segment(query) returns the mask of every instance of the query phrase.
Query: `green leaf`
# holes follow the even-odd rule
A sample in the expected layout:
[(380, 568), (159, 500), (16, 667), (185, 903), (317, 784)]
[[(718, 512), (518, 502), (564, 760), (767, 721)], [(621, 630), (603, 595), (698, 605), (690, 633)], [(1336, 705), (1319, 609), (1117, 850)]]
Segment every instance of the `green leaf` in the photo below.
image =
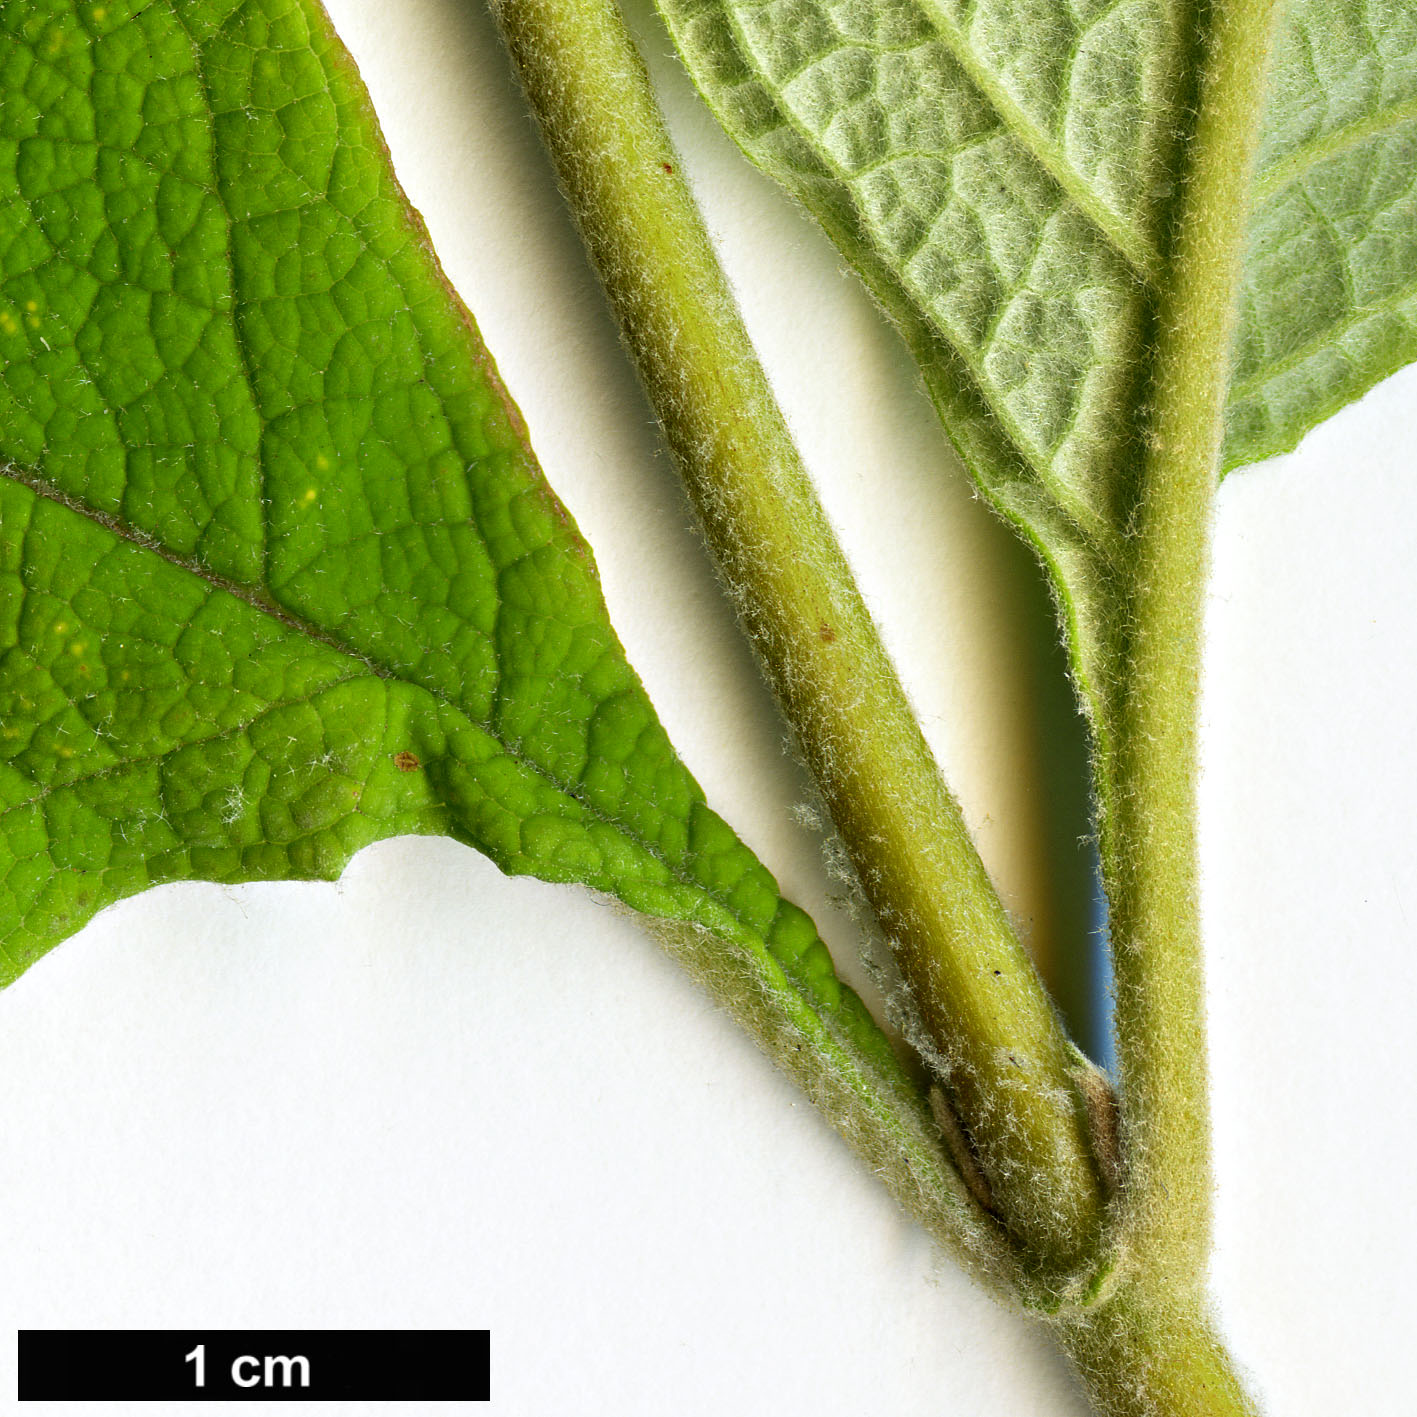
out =
[(25, 0), (0, 7), (0, 985), (8, 982), (107, 904), (161, 882), (332, 879), (364, 844), (400, 833), (444, 833), (485, 853), (505, 872), (586, 885), (645, 913), (659, 936), (751, 1030), (935, 1232), (989, 1273), (1003, 1264), (999, 1242), (953, 1169), (925, 1099), (856, 995), (840, 981), (813, 924), (718, 815), (672, 748), (609, 623), (591, 554), (535, 464), (522, 422), (394, 177), (364, 88), (315, 0)]
[[(1146, 438), (1152, 334), (1168, 276), (1168, 220), (1184, 154), (1178, 142), (1200, 73), (1192, 7), (1175, 2), (1079, 6), (1056, 0), (660, 0), (660, 7), (695, 82), (733, 138), (817, 216), (905, 335), (956, 447), (989, 500), (1034, 543), (1056, 581), (1078, 683), (1099, 733), (1105, 735), (1127, 614), (1120, 593)], [(1308, 427), (1417, 354), (1417, 21), (1401, 2), (1334, 6), (1299, 0), (1278, 47), (1249, 241), (1224, 465), (1232, 466), (1291, 446)]]
[(9, 973), (107, 902), (161, 879), (331, 878), (362, 844), (397, 831), (452, 832), (514, 872), (588, 883), (640, 908), (765, 942), (817, 973), (815, 935), (716, 817), (671, 749), (608, 624), (589, 554), (542, 479), (476, 336), (448, 290), (382, 156), (362, 91), (313, 11), (296, 5), (19, 5), (5, 8), (4, 381), (5, 727)]
[(1417, 12), (1402, 0), (1372, 3), (1295, 0), (1277, 48), (1263, 144), (1259, 158), (1241, 321), (1235, 357), (1225, 458), (1227, 468), (1292, 449), (1306, 431), (1417, 356)]
[(447, 833), (486, 852), (504, 871), (584, 883), (659, 917), (700, 925), (753, 952), (770, 983), (790, 974), (823, 1018), (889, 1060), (804, 914), (780, 899), (772, 878), (715, 814), (669, 744), (609, 625), (590, 554), (534, 464), (518, 419), (392, 177), (362, 88), (315, 6), (227, 1), (222, 4), (8, 4), (0, 18), (5, 101), (0, 121), (0, 347), (3, 351), (0, 511), (0, 876), (4, 982), (108, 903), (161, 881), (332, 878), (365, 843), (400, 832)]

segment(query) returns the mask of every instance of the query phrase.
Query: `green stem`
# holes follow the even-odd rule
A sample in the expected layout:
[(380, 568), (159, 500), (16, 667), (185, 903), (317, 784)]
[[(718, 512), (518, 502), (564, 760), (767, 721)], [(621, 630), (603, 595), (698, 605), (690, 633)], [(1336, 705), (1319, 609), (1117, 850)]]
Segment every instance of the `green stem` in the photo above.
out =
[(1076, 1311), (1054, 1325), (1056, 1336), (1069, 1355), (1100, 1417), (1256, 1417), (1258, 1408), (1246, 1392), (1211, 1321), (1204, 1296), (1193, 1288), (1169, 1292), (1149, 1278), (1145, 1286), (1122, 1287), (1097, 1306)]
[(1227, 0), (1212, 6), (1196, 123), (1189, 141), (1189, 173), (1178, 202), (1170, 275), (1159, 311), (1151, 426), (1132, 546), (1124, 687), (1100, 765), (1103, 860), (1111, 914), (1126, 1185), (1125, 1231), (1131, 1253), (1188, 1284), (1204, 1270), (1209, 1242), (1209, 1138), (1195, 831), (1199, 679), (1208, 546), (1249, 199), (1248, 174), (1257, 140), (1275, 0)]
[(979, 1155), (992, 1203), (1036, 1270), (1055, 1274), (1088, 1262), (1095, 1248), (1103, 1205), (1072, 1051), (1044, 989), (1008, 920), (923, 737), (793, 445), (685, 184), (640, 58), (612, 0), (494, 0), (494, 7), (570, 202), (740, 617), (821, 791), (871, 906), (893, 942), (959, 1119)]

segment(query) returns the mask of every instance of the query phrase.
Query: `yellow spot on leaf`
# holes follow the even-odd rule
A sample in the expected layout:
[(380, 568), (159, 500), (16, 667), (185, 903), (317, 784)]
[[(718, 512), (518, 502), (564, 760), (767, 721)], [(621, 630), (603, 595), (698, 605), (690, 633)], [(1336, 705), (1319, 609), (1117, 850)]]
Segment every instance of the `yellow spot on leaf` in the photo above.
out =
[(0, 331), (8, 335), (16, 333), (19, 327), (14, 315), (8, 310), (0, 311)]
[(307, 506), (311, 505), (317, 498), (317, 489), (312, 487), (306, 490), (302, 498), (302, 503)]
[(315, 458), (315, 465), (318, 470), (328, 470), (331, 464), (329, 459), (324, 453), (318, 453)]

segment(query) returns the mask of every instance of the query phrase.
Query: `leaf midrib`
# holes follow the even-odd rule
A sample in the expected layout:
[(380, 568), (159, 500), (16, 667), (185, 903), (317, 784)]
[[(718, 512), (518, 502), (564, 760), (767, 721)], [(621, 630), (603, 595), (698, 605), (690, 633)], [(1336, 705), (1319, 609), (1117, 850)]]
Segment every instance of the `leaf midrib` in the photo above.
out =
[[(207, 117), (207, 128), (213, 185), (208, 189), (221, 209), (224, 225), (228, 283), (231, 296), (230, 327), (252, 413), (260, 428), (254, 462), (257, 468), (261, 534), (261, 581), (272, 608), (284, 610), (271, 587), (271, 531), (265, 510), (272, 504), (267, 495), (266, 443), (271, 420), (265, 416), (257, 393), (252, 360), (240, 311), (243, 303), (239, 288), (239, 276), (232, 238), (233, 222), (218, 159), (216, 110), (213, 92), (207, 78), (201, 45), (182, 16), (179, 0), (168, 0), (170, 13), (188, 42)], [(388, 671), (363, 654), (332, 639), (331, 647), (354, 655), (384, 677), (395, 677), (398, 671)], [(500, 658), (492, 656), (496, 678), (489, 691), (489, 702), (495, 705), (503, 692)], [(403, 209), (412, 213), (413, 207), (390, 168), (389, 175)], [(285, 579), (294, 580), (329, 551), (321, 550), (304, 566), (297, 568)], [(318, 627), (295, 614), (292, 623), (318, 635)], [(482, 541), (490, 562), (494, 559), (481, 529), (474, 520), (470, 523)], [(363, 232), (358, 220), (344, 213), (352, 229)], [(329, 84), (329, 68), (321, 54), (319, 64)], [(426, 362), (429, 356), (419, 328), (419, 344)], [(460, 298), (445, 279), (449, 299), (456, 301)], [(497, 602), (497, 617), (501, 612), (501, 599), (495, 587), (491, 591)], [(545, 774), (561, 790), (569, 790)], [(456, 709), (478, 723), (465, 709)], [(311, 194), (328, 201), (328, 194)], [(451, 707), (458, 708), (438, 695), (434, 695)], [(486, 722), (487, 732), (497, 736)]]
[[(921, 9), (934, 33), (980, 97), (999, 119), (1001, 129), (1009, 134), (1078, 209), (1139, 280), (1153, 288), (1160, 282), (1160, 255), (1153, 240), (1140, 231), (1129, 228), (1098, 197), (1053, 139), (1028, 116), (979, 57), (966, 37), (935, 0), (922, 0)], [(729, 5), (724, 8), (736, 41), (752, 53), (752, 45), (738, 17), (737, 6)], [(871, 45), (859, 40), (848, 41), (843, 35), (841, 43), (875, 52), (891, 52), (893, 47)], [(814, 135), (804, 135), (817, 144)]]
[[(482, 729), (514, 763), (581, 807), (592, 819), (630, 841), (662, 866), (673, 883), (719, 907), (767, 951), (767, 936), (723, 896), (696, 879), (665, 855), (661, 847), (587, 798), (581, 783), (568, 783), (509, 743), (492, 720), (478, 716), (441, 690), (412, 678), (281, 603), (270, 587), (270, 531), (265, 513), (266, 469), (264, 447), (270, 420), (262, 411), (239, 311), (242, 303), (232, 242), (232, 211), (219, 174), (214, 97), (204, 69), (202, 47), (187, 24), (177, 0), (168, 0), (167, 9), (185, 38), (204, 106), (212, 182), (201, 184), (222, 209), (226, 286), (231, 304), (228, 319), (251, 412), (259, 424), (260, 436), (255, 454), (261, 498), (261, 583), (242, 583), (214, 571), (198, 557), (182, 555), (118, 516), (103, 512), (65, 493), (36, 471), (0, 462), (0, 475), (86, 519), (129, 546), (152, 553), (216, 591), (229, 595), (302, 639), (319, 644), (361, 666), (369, 674), (428, 695), (431, 701)], [(501, 665), (494, 660), (497, 676), (490, 702), (496, 703), (501, 683)], [(392, 178), (402, 209), (412, 211), (408, 199)], [(321, 56), (320, 63), (329, 83), (328, 67)], [(684, 768), (690, 786), (697, 789), (691, 774)], [(448, 287), (449, 299), (457, 295)]]
[[(1110, 564), (1115, 555), (1115, 538), (1107, 524), (1054, 475), (1048, 462), (1039, 460), (1006, 415), (988, 395), (981, 375), (971, 358), (954, 337), (927, 315), (893, 270), (850, 229), (843, 229), (830, 205), (798, 192), (797, 197), (820, 221), (838, 245), (851, 249), (857, 272), (876, 300), (892, 314), (919, 363), (929, 359), (928, 344), (939, 342), (958, 363), (958, 381), (966, 384), (979, 416), (987, 420), (1009, 446), (1031, 479), (1047, 496), (1090, 550)], [(813, 157), (824, 165), (824, 179), (842, 185), (831, 173), (840, 170), (813, 147)], [(784, 125), (803, 138), (807, 136), (774, 99), (773, 104)], [(800, 174), (802, 182), (817, 181), (817, 173)], [(907, 325), (921, 331), (920, 340), (908, 333)], [(926, 354), (914, 348), (919, 343)]]
[[(437, 704), (482, 729), (516, 764), (574, 801), (599, 823), (627, 838), (661, 864), (677, 884), (715, 903), (768, 951), (768, 937), (723, 896), (689, 874), (664, 854), (663, 850), (624, 822), (612, 817), (585, 796), (579, 785), (566, 783), (506, 740), (492, 722), (476, 717), (469, 709), (435, 688), (410, 678), (270, 599), (260, 588), (240, 585), (217, 574), (197, 560), (179, 555), (111, 516), (73, 500), (39, 476), (10, 464), (0, 465), (0, 475), (90, 521), (138, 551), (152, 553), (216, 591), (228, 594), (290, 631), (345, 656), (379, 678), (424, 693)], [(787, 968), (783, 961), (776, 960), (778, 967)], [(692, 785), (694, 778), (684, 770)]]
[(69, 495), (38, 473), (24, 469), (13, 463), (0, 464), (0, 475), (41, 497), (85, 518), (136, 549), (154, 554), (166, 562), (192, 575), (211, 588), (230, 595), (278, 622), (287, 629), (361, 663), (367, 671), (385, 679), (406, 682), (398, 674), (319, 626), (283, 606), (263, 588), (234, 581), (214, 571), (197, 557), (184, 556), (116, 516), (93, 507)]

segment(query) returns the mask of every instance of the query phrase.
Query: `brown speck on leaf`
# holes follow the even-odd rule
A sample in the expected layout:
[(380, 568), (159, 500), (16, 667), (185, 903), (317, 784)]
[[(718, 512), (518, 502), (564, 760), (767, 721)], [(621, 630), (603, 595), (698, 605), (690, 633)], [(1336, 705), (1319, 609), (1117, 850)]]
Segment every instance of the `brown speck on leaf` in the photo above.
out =
[(662, 163), (663, 170), (667, 174), (673, 174), (674, 168), (670, 162), (666, 161)]
[(836, 632), (833, 627), (825, 622), (821, 622), (818, 633), (820, 639), (823, 643), (830, 644), (834, 642), (836, 638)]
[(400, 771), (405, 772), (415, 771), (421, 766), (419, 758), (412, 752), (407, 750), (402, 750), (394, 755), (394, 762)]

